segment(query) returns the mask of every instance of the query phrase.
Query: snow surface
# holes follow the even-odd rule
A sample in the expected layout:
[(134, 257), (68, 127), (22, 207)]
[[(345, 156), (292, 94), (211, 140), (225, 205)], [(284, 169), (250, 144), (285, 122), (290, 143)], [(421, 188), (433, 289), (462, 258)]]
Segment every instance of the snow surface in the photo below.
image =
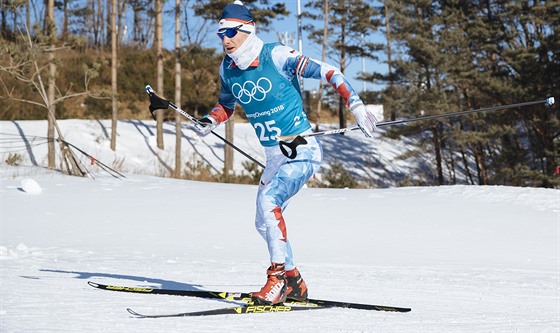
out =
[[(88, 153), (103, 163), (122, 172), (161, 176), (170, 176), (175, 166), (175, 123), (164, 123), (164, 150), (157, 149), (155, 121), (150, 120), (127, 120), (119, 121), (117, 127), (117, 151), (110, 150), (111, 120), (62, 120), (58, 122), (65, 140)], [(323, 144), (324, 158), (323, 168), (328, 168), (331, 163), (343, 163), (345, 168), (366, 183), (373, 183), (377, 187), (392, 187), (406, 181), (410, 182), (435, 173), (431, 171), (433, 158), (429, 151), (411, 154), (413, 139), (404, 137), (398, 140), (381, 137), (386, 128), (379, 128), (374, 139), (366, 139), (360, 131), (349, 132), (344, 136), (337, 135), (321, 136), (320, 139)], [(47, 126), (45, 121), (0, 121), (0, 155), (2, 164), (10, 154), (18, 154), (22, 159), (21, 165), (47, 166), (47, 149), (46, 140)], [(202, 161), (213, 173), (222, 173), (224, 161), (224, 142), (212, 134), (202, 138), (193, 131), (190, 123), (184, 122), (182, 129), (182, 150), (183, 170), (187, 169), (186, 164), (195, 165)], [(236, 123), (234, 130), (234, 144), (263, 164), (264, 162), (264, 151), (260, 145), (253, 129), (249, 123)], [(234, 152), (234, 170), (238, 173), (248, 173), (243, 164), (250, 161), (239, 153)], [(91, 172), (95, 173), (100, 170), (95, 166), (91, 166), (90, 160), (77, 153)], [(459, 183), (467, 183), (460, 166), (456, 170)], [(225, 138), (225, 126), (220, 126), (214, 131)], [(320, 130), (335, 129), (333, 125), (322, 125)]]
[[(241, 291), (256, 291), (264, 284), (268, 258), (265, 243), (255, 231), (253, 221), (256, 186), (197, 182), (144, 175), (157, 169), (156, 157), (165, 162), (169, 152), (157, 150), (143, 122), (129, 122), (136, 130), (121, 125), (118, 153), (109, 152), (103, 133), (97, 141), (91, 134), (99, 131), (99, 122), (67, 121), (66, 139), (110, 164), (116, 153), (125, 161), (126, 179), (116, 179), (93, 168), (95, 179), (66, 176), (44, 169), (44, 145), (32, 146), (33, 135), (43, 135), (44, 122), (0, 122), (2, 139), (9, 138), (12, 128), (19, 128), (29, 141), (21, 166), (7, 166), (4, 155), (0, 163), (0, 332), (236, 332), (280, 330), (288, 332), (560, 332), (560, 190), (493, 186), (392, 187), (383, 189), (330, 189), (304, 188), (289, 205), (285, 217), (296, 260), (314, 298), (342, 300), (413, 308), (410, 313), (392, 313), (345, 309), (325, 309), (309, 312), (222, 316), (195, 318), (135, 319), (126, 312), (127, 307), (143, 313), (172, 313), (232, 306), (227, 302), (170, 296), (133, 294), (97, 290), (87, 285), (87, 281), (145, 287)], [(186, 140), (213, 163), (219, 164), (218, 142), (195, 139), (185, 132)], [(393, 154), (378, 147), (374, 149), (386, 159)], [(254, 156), (260, 158), (258, 148), (253, 148)], [(84, 130), (89, 126), (98, 126), (97, 130)]]

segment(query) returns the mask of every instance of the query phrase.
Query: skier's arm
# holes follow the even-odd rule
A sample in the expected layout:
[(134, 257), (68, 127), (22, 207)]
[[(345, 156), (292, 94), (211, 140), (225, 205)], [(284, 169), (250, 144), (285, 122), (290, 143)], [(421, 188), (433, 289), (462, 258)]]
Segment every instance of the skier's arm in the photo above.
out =
[(275, 64), (278, 70), (287, 78), (291, 80), (293, 76), (323, 80), (331, 84), (344, 99), (347, 106), (351, 107), (353, 104), (361, 101), (358, 95), (338, 68), (331, 65), (306, 56), (291, 48), (283, 45), (279, 45), (272, 51)]
[(372, 133), (376, 128), (377, 121), (373, 113), (366, 108), (356, 92), (339, 69), (331, 65), (308, 57), (289, 47), (283, 45), (279, 45), (273, 49), (272, 54), (273, 59), (278, 71), (288, 79), (290, 80), (295, 76), (306, 78), (311, 78), (323, 80), (331, 84), (344, 100), (356, 118), (358, 125), (366, 137), (372, 137)]

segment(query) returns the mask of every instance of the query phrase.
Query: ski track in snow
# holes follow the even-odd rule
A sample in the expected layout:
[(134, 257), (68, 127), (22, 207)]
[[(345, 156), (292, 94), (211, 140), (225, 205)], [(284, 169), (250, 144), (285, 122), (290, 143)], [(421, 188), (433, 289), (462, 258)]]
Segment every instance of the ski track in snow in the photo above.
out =
[[(230, 302), (172, 296), (131, 294), (97, 290), (87, 285), (87, 281), (143, 287), (240, 291), (252, 292), (264, 285), (268, 263), (266, 245), (254, 229), (254, 203), (257, 186), (197, 182), (142, 175), (164, 174), (173, 160), (173, 124), (166, 124), (165, 151), (155, 148), (154, 127), (150, 121), (119, 121), (118, 152), (109, 150), (108, 121), (60, 121), (66, 139), (110, 166), (122, 165), (127, 179), (115, 179), (86, 163), (96, 179), (65, 176), (38, 166), (46, 164), (46, 146), (36, 136), (46, 135), (45, 121), (0, 122), (0, 134), (6, 151), (18, 151), (24, 156), (20, 167), (7, 166), (5, 151), (0, 162), (0, 332), (237, 332), (279, 330), (293, 332), (560, 332), (560, 191), (551, 189), (487, 186), (393, 187), (402, 177), (423, 171), (423, 159), (417, 163), (397, 157), (407, 151), (406, 137), (399, 141), (379, 138), (368, 142), (357, 132), (340, 139), (334, 136), (323, 138), (326, 161), (340, 159), (350, 171), (381, 182), (387, 188), (362, 190), (303, 188), (284, 213), (296, 261), (310, 289), (310, 297), (413, 308), (408, 314), (345, 309), (323, 309), (319, 311), (192, 318), (139, 319), (129, 316), (127, 307), (146, 314), (194, 311), (231, 306)], [(183, 148), (186, 162), (202, 156), (216, 171), (222, 169), (222, 143), (210, 137), (201, 140), (185, 124)], [(262, 162), (262, 153), (249, 126), (235, 125), (236, 144)], [(236, 153), (234, 168), (240, 172), (245, 159)], [(13, 136), (27, 139), (22, 152), (22, 144)]]

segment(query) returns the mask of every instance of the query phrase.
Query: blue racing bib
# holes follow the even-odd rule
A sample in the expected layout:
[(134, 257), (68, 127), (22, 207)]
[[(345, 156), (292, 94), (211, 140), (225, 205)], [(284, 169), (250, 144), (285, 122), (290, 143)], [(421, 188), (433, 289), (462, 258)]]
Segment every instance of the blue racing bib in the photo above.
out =
[(278, 145), (278, 136), (289, 136), (299, 134), (311, 128), (304, 110), (299, 86), (296, 75), (290, 82), (279, 73), (271, 57), (271, 51), (278, 43), (264, 44), (259, 57), (259, 67), (250, 67), (245, 70), (232, 66), (233, 62), (229, 59), (223, 62), (223, 79), (238, 103), (242, 106), (262, 145), (268, 147)]

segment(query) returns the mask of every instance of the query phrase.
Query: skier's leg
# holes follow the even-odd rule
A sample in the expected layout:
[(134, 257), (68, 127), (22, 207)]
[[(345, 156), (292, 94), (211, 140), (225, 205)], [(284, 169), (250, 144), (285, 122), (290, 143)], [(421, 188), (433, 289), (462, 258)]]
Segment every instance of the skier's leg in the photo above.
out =
[(277, 155), (267, 160), (267, 166), (261, 179), (257, 195), (256, 227), (258, 231), (266, 241), (268, 246), (271, 262), (285, 263), (287, 271), (294, 267), (291, 248), (288, 241), (286, 225), (284, 219), (283, 214), (290, 198), (296, 194), (319, 168), (322, 155), (321, 149), (317, 141), (312, 139), (309, 144), (298, 148), (298, 156), (296, 160), (291, 160), (282, 155)]
[(303, 300), (307, 298), (307, 288), (293, 261), (292, 251), (288, 240), (286, 226), (282, 212), (287, 206), (288, 200), (300, 190), (319, 167), (321, 158), (321, 148), (315, 140), (314, 144), (302, 149), (305, 153), (300, 153), (298, 160), (288, 160), (283, 156), (277, 155), (267, 159), (267, 165), (260, 182), (257, 198), (256, 226), (258, 231), (267, 242), (271, 264), (267, 271), (267, 284), (258, 292), (253, 293), (253, 298), (256, 303), (272, 304), (284, 301), (287, 297), (297, 300)]

